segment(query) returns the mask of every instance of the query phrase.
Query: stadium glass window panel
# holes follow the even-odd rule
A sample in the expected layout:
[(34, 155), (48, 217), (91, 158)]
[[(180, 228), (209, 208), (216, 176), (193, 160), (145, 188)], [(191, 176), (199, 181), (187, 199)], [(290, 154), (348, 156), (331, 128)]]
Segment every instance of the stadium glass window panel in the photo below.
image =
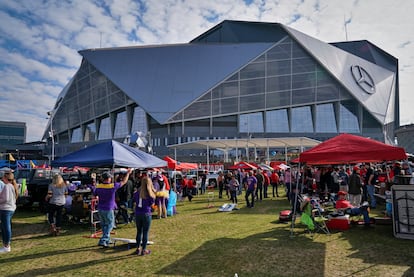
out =
[(265, 105), (265, 94), (257, 94), (255, 95), (240, 97), (240, 111), (248, 111), (255, 110), (264, 109)]
[(291, 108), (291, 132), (294, 133), (313, 133), (313, 126), (311, 108), (310, 106), (307, 106), (303, 107)]
[(77, 110), (74, 111), (70, 112), (69, 111), (68, 116), (69, 126), (72, 127), (80, 124), (80, 120), (79, 111)]
[(339, 132), (342, 133), (360, 133), (359, 123), (358, 118), (358, 104), (357, 104), (350, 101), (347, 103), (341, 103), (340, 105), (339, 114), (340, 112), (339, 119)]
[(102, 84), (102, 86), (107, 87), (107, 91), (110, 93), (114, 93), (120, 91), (120, 89), (114, 84), (110, 81), (108, 79), (107, 84)]
[(225, 81), (237, 81), (239, 78), (239, 73), (238, 72), (234, 74)]
[(290, 91), (280, 91), (276, 92), (268, 93), (266, 95), (266, 107), (267, 109), (272, 108), (277, 108), (283, 106), (289, 106), (291, 102), (290, 99), (291, 99), (291, 95)]
[(90, 74), (91, 78), (91, 86), (93, 87), (99, 85), (105, 84), (106, 82), (106, 77), (103, 75), (98, 71), (95, 71)]
[(364, 133), (370, 133), (377, 134), (382, 132), (382, 127), (380, 123), (369, 113), (365, 110), (364, 109), (363, 114), (362, 129)]
[(292, 105), (305, 104), (309, 103), (313, 103), (315, 100), (316, 95), (315, 90), (314, 88), (304, 88), (306, 89), (302, 89), (292, 90)]
[(242, 133), (263, 133), (264, 131), (264, 126), (263, 113), (259, 112), (257, 113), (245, 114), (241, 114), (239, 117), (239, 132)]
[(69, 142), (73, 143), (82, 142), (82, 135), (81, 128), (77, 128), (72, 131), (71, 141)]
[(77, 86), (78, 91), (85, 91), (90, 90), (90, 79), (88, 75), (87, 77), (80, 79), (78, 79)]
[[(305, 57), (303, 58), (293, 59), (292, 62), (292, 71), (294, 74), (299, 73), (304, 73), (315, 72), (315, 71), (317, 68), (315, 61), (311, 58), (309, 57)], [(315, 74), (313, 77), (314, 78)]]
[(336, 133), (337, 131), (336, 121), (335, 116), (333, 104), (325, 104), (321, 105), (317, 105), (316, 108), (316, 113), (315, 126), (316, 132), (325, 133)]
[(184, 119), (190, 119), (200, 117), (210, 116), (211, 112), (211, 101), (197, 101), (190, 106), (184, 110)]
[(304, 58), (309, 56), (309, 55), (300, 45), (296, 43), (292, 43), (292, 57), (293, 59), (298, 58)]
[(107, 88), (105, 84), (101, 84), (91, 89), (92, 99), (95, 101), (102, 99), (107, 97)]
[(107, 118), (103, 118), (100, 123), (98, 138), (98, 140), (101, 140), (112, 139), (111, 128), (110, 119), (108, 116)]
[(233, 135), (237, 132), (237, 116), (225, 116), (221, 117), (213, 118), (212, 126), (212, 130), (213, 134), (220, 134), (221, 137), (226, 137)]
[(198, 100), (203, 101), (211, 100), (212, 96), (212, 92), (210, 91), (204, 95)]
[(96, 139), (96, 127), (95, 123), (90, 123), (85, 126), (84, 140), (86, 142), (91, 141), (95, 141)]
[(76, 85), (74, 84), (72, 85), (71, 85), (67, 92), (65, 96), (66, 99), (75, 98), (77, 94), (77, 92)]
[(244, 80), (240, 81), (240, 95), (249, 95), (254, 94), (261, 93), (265, 92), (265, 78), (258, 78), (260, 79), (256, 79)]
[(225, 99), (213, 100), (212, 105), (213, 103), (212, 110), (212, 114), (214, 115), (223, 114), (234, 113), (238, 112), (238, 98), (223, 98)]
[(320, 86), (317, 87), (316, 98), (316, 99), (318, 102), (323, 101), (338, 100), (339, 98), (339, 88), (336, 86), (332, 84), (332, 85), (320, 87)]
[(107, 99), (105, 96), (105, 98), (98, 100), (95, 103), (94, 101), (94, 106), (95, 116), (96, 116), (108, 113), (109, 109), (107, 103)]
[(183, 120), (184, 114), (183, 116), (183, 112), (179, 112), (178, 114), (172, 117), (171, 121), (179, 121)]
[(266, 55), (264, 54), (260, 56), (253, 61), (251, 62), (253, 63), (257, 63), (265, 61), (266, 57)]
[(57, 133), (67, 130), (69, 128), (68, 119), (68, 118), (65, 111), (61, 112), (59, 109), (59, 113), (58, 113), (54, 116), (53, 123), (53, 127)]
[(233, 81), (231, 82), (226, 82), (220, 85), (216, 88), (212, 90), (212, 95), (213, 99), (216, 99), (226, 97), (230, 97), (239, 96), (238, 83), (237, 81)]
[(259, 63), (251, 63), (245, 67), (240, 71), (240, 79), (247, 79), (256, 78), (265, 77), (265, 63), (263, 62)]
[(189, 121), (185, 122), (184, 125), (185, 130), (184, 131), (186, 134), (194, 136), (196, 135), (203, 134), (209, 134), (210, 132), (210, 119), (200, 119), (202, 120)]
[(146, 112), (140, 107), (135, 107), (134, 110), (132, 125), (131, 133), (133, 133), (137, 131), (140, 131), (146, 134), (148, 130), (148, 124), (146, 116)]
[(271, 76), (286, 75), (291, 74), (292, 67), (291, 65), (291, 61), (289, 60), (278, 60), (276, 61), (271, 61), (267, 62), (267, 76)]
[(299, 89), (306, 88), (315, 87), (315, 73), (303, 73), (299, 74), (296, 74), (292, 75), (292, 89)]
[(128, 127), (127, 112), (125, 111), (122, 112), (117, 114), (116, 117), (116, 121), (114, 133), (114, 138), (124, 138), (130, 134)]
[(93, 118), (93, 107), (90, 103), (84, 107), (82, 107), (79, 109), (81, 121), (83, 122), (88, 121), (92, 118)]
[(90, 105), (91, 101), (92, 103), (92, 98), (90, 92), (90, 90), (86, 90), (88, 91), (84, 91), (80, 92), (78, 96), (79, 100), (79, 107), (84, 107)]
[(291, 43), (289, 42), (285, 42), (287, 43), (282, 43), (277, 45), (271, 49), (266, 53), (268, 62), (269, 61), (272, 60), (289, 60), (291, 57)]
[(290, 90), (291, 88), (291, 75), (284, 75), (286, 76), (281, 76), (271, 77), (267, 78), (266, 87), (266, 91), (268, 92), (277, 91)]
[(126, 99), (125, 95), (121, 90), (110, 95), (108, 99), (109, 101), (109, 106), (110, 110), (116, 109), (122, 106), (126, 105)]
[(282, 109), (280, 110), (267, 111), (266, 114), (266, 132), (269, 133), (288, 133), (289, 131), (288, 113), (287, 109)]

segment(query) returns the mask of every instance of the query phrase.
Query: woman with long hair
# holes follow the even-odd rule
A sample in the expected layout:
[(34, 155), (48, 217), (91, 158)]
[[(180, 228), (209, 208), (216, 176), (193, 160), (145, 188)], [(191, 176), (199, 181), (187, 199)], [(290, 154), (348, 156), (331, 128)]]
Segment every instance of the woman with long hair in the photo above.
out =
[(18, 197), (18, 187), (16, 181), (12, 172), (7, 172), (3, 175), (2, 179), (4, 186), (0, 193), (0, 212), (1, 230), (3, 246), (0, 250), (0, 253), (7, 253), (11, 251), (11, 246), (10, 246), (12, 234), (11, 223), (12, 216), (13, 216), (16, 209), (16, 201)]
[(146, 176), (141, 179), (141, 184), (140, 189), (135, 192), (133, 197), (135, 208), (135, 216), (137, 232), (136, 237), (137, 246), (136, 253), (138, 255), (147, 255), (151, 253), (151, 250), (146, 249), (148, 241), (148, 236), (151, 223), (152, 219), (152, 206), (155, 202), (156, 197), (155, 192), (151, 178)]
[(46, 201), (49, 201), (48, 219), (50, 226), (50, 233), (55, 236), (59, 234), (61, 230), (62, 218), (62, 214), (63, 208), (66, 202), (66, 197), (68, 193), (68, 189), (66, 183), (63, 179), (61, 175), (57, 174), (54, 175), (51, 183), (48, 188), (48, 193), (46, 197)]

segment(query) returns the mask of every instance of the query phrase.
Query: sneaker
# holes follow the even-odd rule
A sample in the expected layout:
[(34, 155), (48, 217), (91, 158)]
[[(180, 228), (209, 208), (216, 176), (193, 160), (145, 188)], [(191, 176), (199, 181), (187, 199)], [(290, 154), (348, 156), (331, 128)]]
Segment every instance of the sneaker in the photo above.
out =
[(98, 245), (99, 246), (103, 247), (104, 248), (108, 248), (109, 247), (107, 243), (103, 242), (99, 242)]
[(140, 255), (142, 256), (151, 254), (151, 250), (145, 249), (142, 250)]
[(4, 246), (5, 247), (0, 248), (0, 253), (7, 253), (11, 251), (11, 247), (9, 245), (8, 247)]

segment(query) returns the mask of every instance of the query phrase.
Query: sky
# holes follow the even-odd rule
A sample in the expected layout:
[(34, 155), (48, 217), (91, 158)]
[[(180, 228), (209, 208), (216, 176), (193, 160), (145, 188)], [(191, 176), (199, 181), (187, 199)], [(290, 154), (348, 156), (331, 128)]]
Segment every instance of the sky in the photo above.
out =
[(224, 20), (236, 20), (281, 23), (327, 43), (340, 41), (367, 40), (399, 59), (400, 107), (400, 125), (414, 124), (414, 101), (410, 95), (414, 87), (414, 1), (400, 0), (228, 0), (57, 0), (1, 0), (0, 8), (0, 121), (12, 121), (27, 122), (27, 142), (37, 141), (41, 140), (47, 124), (47, 111), (51, 111), (59, 94), (80, 66), (81, 58), (77, 51), (91, 48), (186, 43)]

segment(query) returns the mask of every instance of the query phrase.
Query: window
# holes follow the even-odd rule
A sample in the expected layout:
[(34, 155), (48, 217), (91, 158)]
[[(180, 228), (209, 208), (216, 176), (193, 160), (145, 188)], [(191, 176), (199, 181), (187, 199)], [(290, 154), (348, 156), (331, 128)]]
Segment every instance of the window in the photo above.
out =
[(124, 138), (130, 134), (130, 133), (128, 129), (128, 124), (126, 111), (119, 113), (116, 116), (116, 121), (114, 134), (114, 138)]
[(311, 110), (310, 106), (308, 106), (304, 107), (292, 108), (291, 113), (291, 132), (294, 133), (312, 133), (313, 131), (313, 126)]
[(278, 133), (289, 132), (288, 118), (288, 114), (286, 109), (281, 109), (283, 110), (278, 110), (270, 111), (266, 112), (266, 132), (269, 133)]
[(109, 117), (102, 119), (100, 125), (98, 139), (99, 140), (111, 139), (112, 137), (111, 132), (111, 128), (110, 121)]
[(353, 101), (347, 101), (340, 104), (339, 117), (339, 131), (342, 133), (359, 133), (360, 131), (358, 119), (358, 105), (357, 103), (353, 103)]
[(323, 105), (317, 105), (316, 108), (316, 119), (315, 124), (316, 132), (327, 133), (336, 133), (337, 131), (335, 116), (333, 104), (325, 104)]
[(259, 113), (245, 114), (240, 115), (239, 120), (239, 132), (242, 133), (263, 133), (264, 131), (263, 115), (260, 111)]

